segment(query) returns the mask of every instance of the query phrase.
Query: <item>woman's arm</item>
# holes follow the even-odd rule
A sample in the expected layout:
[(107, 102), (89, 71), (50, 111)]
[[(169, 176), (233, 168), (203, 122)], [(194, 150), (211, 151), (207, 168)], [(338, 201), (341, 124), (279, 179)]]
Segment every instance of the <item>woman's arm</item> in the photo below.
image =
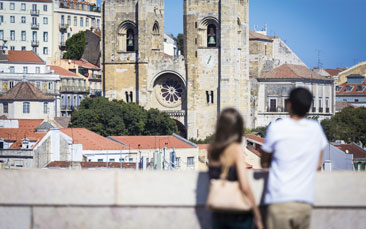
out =
[(236, 155), (235, 162), (235, 163), (237, 170), (240, 186), (245, 195), (247, 196), (252, 204), (253, 208), (253, 211), (255, 219), (255, 223), (257, 227), (262, 229), (263, 228), (262, 219), (258, 206), (256, 205), (253, 193), (249, 183), (247, 171), (245, 164), (244, 153), (241, 146), (237, 144), (234, 155)]

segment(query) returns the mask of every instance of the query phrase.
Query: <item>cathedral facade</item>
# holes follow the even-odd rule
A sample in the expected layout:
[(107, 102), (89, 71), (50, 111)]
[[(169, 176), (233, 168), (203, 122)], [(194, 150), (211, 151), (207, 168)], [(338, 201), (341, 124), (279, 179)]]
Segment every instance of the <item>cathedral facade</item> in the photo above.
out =
[(155, 108), (168, 113), (177, 123), (180, 130), (189, 138), (202, 139), (213, 133), (216, 120), (221, 110), (228, 107), (233, 107), (239, 110), (245, 118), (247, 125), (251, 122), (250, 111), (249, 64), (249, 25), (248, 0), (184, 0), (184, 56), (169, 56), (164, 53), (164, 0), (105, 0), (103, 12), (104, 24), (103, 39), (104, 51), (104, 72), (105, 96), (111, 99), (122, 99), (128, 102), (134, 102), (148, 109)]

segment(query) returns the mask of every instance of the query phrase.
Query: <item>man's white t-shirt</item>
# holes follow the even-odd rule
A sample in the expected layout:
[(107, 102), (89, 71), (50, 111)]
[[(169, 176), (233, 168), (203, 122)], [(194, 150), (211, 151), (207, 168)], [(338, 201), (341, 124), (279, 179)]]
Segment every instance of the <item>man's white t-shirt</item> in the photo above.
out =
[(317, 168), (321, 151), (327, 146), (328, 141), (320, 125), (317, 121), (308, 119), (295, 120), (290, 118), (286, 118), (272, 123), (268, 128), (266, 133), (265, 142), (261, 149), (268, 153), (273, 153), (265, 197), (265, 204), (269, 204), (287, 202), (303, 202), (312, 204), (314, 200), (314, 178)]

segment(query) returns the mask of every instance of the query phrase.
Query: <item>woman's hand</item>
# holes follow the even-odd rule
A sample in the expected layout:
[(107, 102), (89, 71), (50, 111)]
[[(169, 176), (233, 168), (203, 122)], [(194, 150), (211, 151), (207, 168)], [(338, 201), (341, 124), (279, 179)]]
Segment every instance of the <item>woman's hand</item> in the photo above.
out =
[(255, 217), (254, 219), (255, 227), (258, 229), (264, 229), (263, 223), (262, 222), (261, 217)]

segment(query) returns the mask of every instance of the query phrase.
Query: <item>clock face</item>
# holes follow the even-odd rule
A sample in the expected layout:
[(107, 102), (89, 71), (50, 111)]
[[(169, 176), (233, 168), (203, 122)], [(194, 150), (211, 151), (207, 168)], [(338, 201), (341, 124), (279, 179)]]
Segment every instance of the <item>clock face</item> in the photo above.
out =
[(211, 53), (207, 53), (203, 55), (201, 61), (203, 66), (210, 68), (213, 68), (216, 64), (216, 55)]

